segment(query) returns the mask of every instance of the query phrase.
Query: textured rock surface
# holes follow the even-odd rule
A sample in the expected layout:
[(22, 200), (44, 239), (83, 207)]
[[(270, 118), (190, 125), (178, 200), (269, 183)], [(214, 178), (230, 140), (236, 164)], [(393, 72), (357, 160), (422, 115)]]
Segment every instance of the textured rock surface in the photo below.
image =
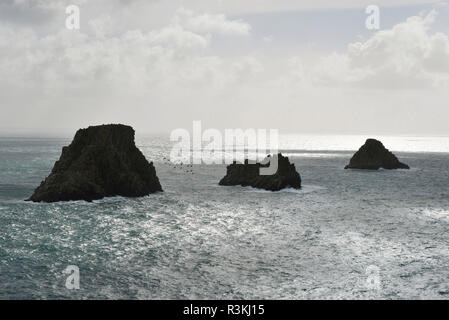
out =
[(91, 127), (78, 130), (71, 144), (67, 147), (63, 147), (61, 157), (55, 164), (50, 175), (45, 179), (28, 200), (38, 202), (51, 202), (75, 200), (83, 200), (90, 201), (104, 197), (115, 196), (136, 197), (143, 196), (162, 190), (153, 164), (148, 162), (140, 151), (135, 145), (133, 128), (129, 126), (112, 124)]
[[(233, 186), (237, 185), (254, 187), (272, 191), (277, 191), (289, 187), (298, 189), (301, 188), (301, 179), (300, 175), (296, 170), (294, 164), (291, 164), (288, 158), (279, 153), (277, 156), (278, 158), (278, 168), (276, 173), (272, 175), (260, 175), (260, 167), (268, 167), (269, 163), (264, 164), (258, 163), (249, 164), (246, 160), (244, 164), (233, 163), (227, 166), (227, 175), (220, 180), (219, 184), (225, 186)], [(273, 157), (265, 159), (268, 160)]]
[(380, 141), (373, 139), (368, 139), (362, 147), (355, 153), (351, 159), (349, 164), (344, 169), (365, 169), (378, 170), (379, 168), (390, 169), (409, 169), (409, 166), (405, 164), (400, 162), (396, 156), (383, 146), (383, 145)]

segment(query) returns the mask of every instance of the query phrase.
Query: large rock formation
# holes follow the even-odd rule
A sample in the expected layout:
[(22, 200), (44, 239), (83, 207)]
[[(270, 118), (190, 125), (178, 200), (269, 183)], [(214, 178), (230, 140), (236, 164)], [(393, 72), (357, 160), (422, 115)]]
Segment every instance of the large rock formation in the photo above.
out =
[(383, 146), (383, 145), (380, 141), (373, 139), (368, 139), (365, 143), (354, 155), (351, 159), (349, 164), (344, 169), (365, 169), (378, 170), (379, 168), (390, 169), (409, 169), (409, 166), (405, 164), (400, 162), (396, 156)]
[[(294, 164), (291, 164), (288, 158), (279, 153), (273, 157), (268, 156), (262, 163), (250, 163), (246, 159), (244, 164), (239, 164), (234, 161), (234, 163), (227, 166), (227, 175), (220, 180), (219, 184), (225, 186), (233, 186), (237, 185), (254, 187), (272, 191), (277, 191), (289, 187), (298, 189), (301, 188), (301, 178), (299, 174), (296, 170)], [(274, 157), (277, 157), (278, 161), (278, 167), (274, 174), (268, 175), (260, 175), (260, 168), (268, 168)]]
[(90, 201), (111, 196), (140, 197), (162, 190), (153, 163), (148, 163), (144, 156), (135, 145), (133, 128), (129, 126), (112, 124), (91, 127), (78, 130), (71, 144), (67, 147), (63, 147), (61, 157), (55, 164), (50, 175), (43, 181), (28, 200), (36, 202), (51, 202), (77, 200), (83, 200)]

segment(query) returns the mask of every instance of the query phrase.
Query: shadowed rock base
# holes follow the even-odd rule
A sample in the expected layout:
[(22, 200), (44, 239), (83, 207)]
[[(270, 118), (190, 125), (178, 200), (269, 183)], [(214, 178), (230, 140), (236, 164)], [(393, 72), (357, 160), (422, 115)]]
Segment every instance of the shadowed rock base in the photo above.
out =
[(379, 168), (390, 169), (409, 169), (409, 166), (405, 164), (400, 162), (396, 156), (383, 146), (383, 145), (380, 141), (373, 139), (368, 139), (365, 143), (354, 155), (351, 159), (349, 164), (344, 169), (363, 169), (378, 170)]
[(301, 179), (300, 175), (296, 170), (294, 164), (291, 164), (288, 158), (279, 153), (278, 155), (273, 156), (278, 158), (278, 167), (274, 174), (268, 175), (260, 175), (260, 168), (268, 168), (273, 157), (268, 156), (266, 160), (267, 163), (249, 163), (246, 159), (244, 164), (238, 164), (235, 162), (227, 166), (227, 175), (220, 180), (219, 185), (228, 186), (233, 186), (237, 185), (254, 187), (271, 191), (277, 191), (289, 187), (298, 189), (301, 188)]
[(27, 201), (42, 202), (51, 202), (77, 200), (90, 201), (112, 196), (139, 197), (162, 190), (153, 163), (148, 163), (144, 156), (135, 145), (133, 128), (129, 126), (112, 124), (91, 127), (78, 130), (71, 144), (67, 147), (63, 147), (61, 157), (55, 164), (50, 175), (38, 187)]

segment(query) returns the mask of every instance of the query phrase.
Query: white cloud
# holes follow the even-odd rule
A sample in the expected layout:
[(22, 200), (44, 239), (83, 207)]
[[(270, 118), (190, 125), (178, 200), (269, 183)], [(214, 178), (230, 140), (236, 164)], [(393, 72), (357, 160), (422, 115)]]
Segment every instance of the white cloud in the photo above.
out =
[(214, 33), (226, 35), (249, 35), (251, 27), (248, 23), (240, 20), (230, 20), (223, 14), (209, 14), (205, 13), (201, 14), (196, 14), (194, 11), (183, 8), (177, 9), (177, 11), (173, 20), (175, 24), (179, 25), (185, 28), (185, 29), (200, 33)]
[(110, 15), (106, 14), (103, 14), (89, 21), (88, 24), (92, 31), (94, 35), (98, 38), (103, 38), (113, 30), (113, 20)]
[(161, 44), (167, 46), (172, 46), (188, 48), (205, 48), (208, 46), (210, 38), (205, 36), (200, 35), (184, 29), (178, 25), (174, 25), (162, 29), (157, 31), (153, 31), (148, 34), (149, 38), (149, 42), (152, 44)]
[[(162, 28), (148, 31), (134, 30), (119, 34), (113, 34), (106, 28), (111, 19), (107, 14), (90, 22), (90, 32), (86, 33), (62, 29), (57, 33), (41, 37), (30, 27), (17, 28), (7, 25), (0, 25), (0, 109), (9, 113), (0, 120), (1, 125), (6, 126), (14, 123), (27, 127), (50, 125), (54, 127), (58, 123), (76, 123), (76, 127), (97, 122), (117, 122), (140, 123), (141, 128), (149, 125), (159, 129), (169, 122), (174, 124), (190, 116), (192, 110), (199, 108), (195, 114), (202, 114), (214, 97), (230, 87), (239, 86), (242, 81), (249, 81), (254, 74), (261, 72), (262, 67), (255, 57), (225, 58), (208, 52), (213, 35), (194, 32), (174, 23)], [(237, 32), (233, 28), (240, 26), (218, 18), (224, 29), (220, 30), (216, 25), (205, 26), (203, 30), (210, 32)]]
[[(356, 130), (376, 129), (382, 122), (384, 127), (393, 127), (405, 130), (427, 120), (439, 128), (447, 128), (444, 118), (449, 115), (447, 110), (448, 40), (446, 34), (430, 32), (435, 15), (413, 17), (389, 30), (378, 32), (368, 40), (350, 44), (345, 52), (329, 54), (318, 60), (299, 54), (294, 57), (252, 50), (223, 52), (213, 46), (216, 35), (247, 35), (251, 30), (244, 21), (236, 21), (219, 14), (197, 14), (184, 9), (167, 19), (165, 25), (152, 29), (136, 28), (122, 32), (115, 24), (120, 22), (109, 12), (91, 19), (84, 17), (85, 26), (78, 33), (60, 28), (42, 35), (33, 28), (0, 23), (0, 107), (3, 112), (0, 122), (0, 126), (47, 127), (63, 126), (70, 132), (79, 127), (97, 123), (118, 122), (129, 123), (141, 131), (163, 131), (189, 126), (192, 120), (201, 119), (206, 126), (285, 128), (295, 131), (310, 131), (330, 128), (336, 130), (350, 127)], [(406, 112), (411, 118), (398, 124), (396, 119), (404, 119), (404, 105), (410, 108)], [(233, 46), (235, 39), (247, 40), (247, 38), (231, 37), (226, 39)], [(392, 88), (408, 90), (406, 94), (397, 94)], [(391, 120), (382, 118), (385, 111), (392, 116)], [(421, 116), (412, 119), (413, 111)], [(270, 46), (282, 41), (275, 40)], [(409, 90), (419, 87), (424, 90)]]
[(366, 41), (349, 44), (347, 52), (338, 54), (334, 53), (321, 60), (311, 72), (316, 81), (328, 85), (359, 85), (367, 87), (390, 89), (403, 88), (414, 88), (438, 86), (449, 84), (449, 40), (446, 34), (440, 33), (431, 33), (430, 28), (436, 17), (436, 11), (432, 11), (426, 15), (410, 17), (404, 22), (395, 25), (392, 29), (379, 31)]

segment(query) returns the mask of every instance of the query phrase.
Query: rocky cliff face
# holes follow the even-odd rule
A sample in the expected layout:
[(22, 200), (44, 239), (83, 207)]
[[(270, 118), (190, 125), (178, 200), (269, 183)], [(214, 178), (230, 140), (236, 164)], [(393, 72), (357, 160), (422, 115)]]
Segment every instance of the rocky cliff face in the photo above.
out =
[(129, 126), (112, 124), (91, 127), (78, 130), (71, 144), (67, 147), (63, 147), (61, 157), (55, 164), (50, 175), (45, 179), (28, 200), (36, 202), (51, 202), (75, 200), (83, 200), (90, 201), (112, 196), (139, 197), (162, 190), (153, 163), (148, 163), (144, 156), (135, 145), (133, 128)]
[[(301, 178), (299, 174), (296, 170), (294, 164), (291, 164), (288, 158), (279, 153), (280, 154), (273, 156), (278, 158), (278, 167), (276, 172), (271, 175), (260, 175), (260, 167), (269, 167), (269, 163), (264, 164), (258, 163), (254, 163), (252, 164), (247, 161), (243, 164), (234, 163), (227, 166), (227, 175), (220, 180), (219, 184), (225, 186), (233, 186), (237, 185), (254, 187), (272, 191), (277, 191), (289, 187), (298, 189), (301, 188)], [(272, 157), (265, 159), (268, 161), (272, 161)]]
[(400, 162), (396, 156), (383, 146), (383, 145), (380, 141), (373, 139), (368, 139), (365, 143), (353, 156), (350, 160), (350, 163), (344, 169), (365, 169), (378, 170), (379, 168), (390, 169), (409, 169), (409, 166), (405, 164)]

